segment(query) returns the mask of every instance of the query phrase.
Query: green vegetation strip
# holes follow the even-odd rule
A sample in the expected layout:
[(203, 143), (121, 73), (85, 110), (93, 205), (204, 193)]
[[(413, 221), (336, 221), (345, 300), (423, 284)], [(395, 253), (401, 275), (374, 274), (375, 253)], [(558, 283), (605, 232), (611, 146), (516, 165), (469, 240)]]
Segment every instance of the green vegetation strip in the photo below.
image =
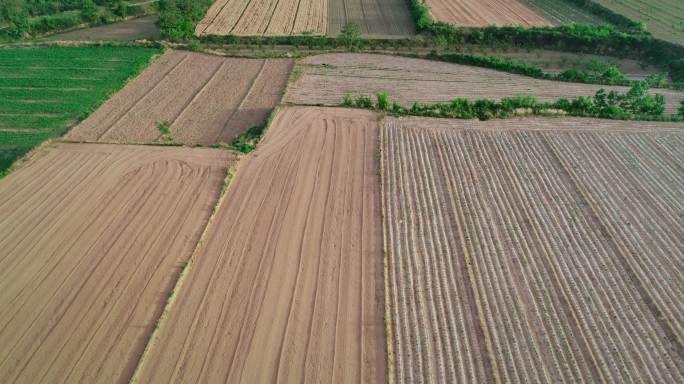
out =
[(359, 108), (385, 112), (398, 116), (417, 116), (447, 118), (488, 120), (494, 118), (504, 119), (517, 116), (538, 115), (552, 115), (590, 117), (625, 120), (660, 121), (684, 121), (684, 100), (677, 114), (669, 115), (664, 114), (665, 99), (662, 95), (647, 93), (648, 85), (645, 81), (633, 85), (628, 92), (623, 94), (613, 91), (607, 93), (602, 88), (592, 97), (579, 97), (571, 100), (561, 99), (552, 103), (541, 103), (533, 96), (515, 96), (504, 98), (500, 101), (486, 99), (472, 100), (457, 98), (449, 103), (423, 104), (415, 103), (409, 108), (390, 101), (387, 93), (377, 93), (375, 102), (368, 96), (359, 96), (355, 98), (350, 95), (344, 97), (341, 106)]
[[(14, 67), (12, 73), (13, 77), (8, 77), (4, 71), (0, 70), (0, 97), (3, 101), (0, 105), (0, 177), (4, 176), (14, 161), (47, 139), (61, 136), (72, 126), (86, 117), (112, 94), (123, 87), (126, 82), (141, 71), (160, 50), (156, 48), (122, 47), (100, 47), (96, 46), (68, 47), (54, 47), (0, 49), (0, 63), (12, 63), (27, 68), (23, 74)], [(70, 67), (79, 68), (79, 76), (90, 80), (81, 80), (55, 75), (53, 62), (68, 61)], [(107, 66), (108, 71), (90, 70), (89, 65)], [(45, 70), (33, 69), (33, 67), (45, 68)]]

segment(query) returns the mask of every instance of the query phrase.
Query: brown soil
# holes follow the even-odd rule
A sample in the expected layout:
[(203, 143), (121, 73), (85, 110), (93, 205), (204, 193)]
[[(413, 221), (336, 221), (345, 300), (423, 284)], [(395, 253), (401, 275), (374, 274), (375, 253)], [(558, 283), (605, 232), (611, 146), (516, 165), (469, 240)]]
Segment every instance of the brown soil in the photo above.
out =
[(220, 150), (89, 144), (59, 144), (42, 149), (32, 160), (0, 182), (0, 243), (0, 308), (0, 382), (38, 383), (43, 382), (103, 383), (125, 383), (130, 379), (178, 273), (195, 248), (218, 196), (231, 155)]
[(158, 126), (165, 121), (170, 127), (170, 135), (173, 142), (185, 144), (213, 144), (221, 142), (229, 143), (234, 137), (251, 127), (262, 123), (279, 100), (284, 89), (292, 66), (292, 61), (287, 59), (254, 60), (250, 59), (234, 59), (187, 52), (170, 50), (156, 61), (146, 70), (67, 135), (67, 140), (124, 143), (152, 143), (166, 141)]
[(551, 23), (521, 3), (516, 0), (427, 0), (427, 3), (430, 8), (430, 12), (435, 20), (450, 23), (459, 26), (478, 27), (492, 25), (503, 26), (507, 25), (538, 26), (551, 25)]
[(158, 19), (158, 15), (152, 15), (124, 21), (117, 23), (90, 28), (81, 29), (64, 33), (57, 34), (46, 38), (46, 40), (67, 41), (88, 41), (111, 40), (121, 40), (125, 41), (143, 39), (155, 39), (160, 37), (159, 29), (155, 24)]
[(352, 22), (359, 26), (364, 37), (386, 37), (393, 36), (402, 37), (416, 34), (414, 24), (408, 6), (408, 2), (404, 0), (330, 0), (328, 8), (328, 36), (338, 36), (345, 24)]
[(678, 255), (684, 250), (684, 226), (682, 222), (684, 134), (680, 124), (629, 122), (582, 119), (518, 119), (489, 122), (387, 117), (383, 131), (383, 183), (393, 327), (396, 382), (681, 382), (684, 377), (684, 356), (681, 345), (684, 285), (684, 276)]
[[(297, 104), (312, 104), (339, 105), (347, 93), (353, 96), (366, 95), (373, 97), (379, 92), (387, 92), (391, 100), (409, 108), (414, 102), (428, 103), (447, 102), (457, 97), (476, 99), (482, 98), (495, 99), (517, 95), (535, 95), (539, 101), (552, 102), (562, 98), (572, 98), (580, 96), (593, 96), (596, 91), (601, 88), (626, 92), (628, 87), (571, 83), (543, 80), (487, 69), (441, 62), (392, 56), (365, 54), (324, 54), (304, 59), (297, 69), (302, 73), (288, 89), (284, 101)], [(665, 96), (667, 113), (675, 113), (684, 97), (684, 92), (664, 89), (654, 89), (650, 91)]]
[(198, 36), (205, 35), (284, 35), (310, 33), (316, 35), (322, 35), (326, 33), (327, 27), (328, 2), (323, 0), (303, 0), (299, 1), (289, 0), (217, 0), (210, 8), (204, 18), (197, 26), (195, 32)]
[(279, 110), (260, 147), (244, 160), (169, 313), (142, 364), (136, 381), (143, 383), (193, 382), (312, 382), (386, 382), (386, 369), (380, 192), (377, 156), (378, 116), (367, 111), (294, 107)]

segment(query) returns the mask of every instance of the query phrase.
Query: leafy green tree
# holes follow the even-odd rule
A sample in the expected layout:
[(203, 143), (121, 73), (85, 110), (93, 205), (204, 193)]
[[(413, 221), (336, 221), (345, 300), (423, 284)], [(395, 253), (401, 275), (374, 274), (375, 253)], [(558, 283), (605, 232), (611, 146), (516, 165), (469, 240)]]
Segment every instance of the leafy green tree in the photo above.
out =
[(8, 24), (7, 30), (9, 35), (13, 38), (20, 38), (29, 32), (30, 28), (28, 18), (28, 13), (25, 1), (23, 0), (0, 0), (0, 19)]
[(82, 18), (90, 22), (94, 22), (97, 18), (97, 14), (98, 10), (96, 4), (91, 0), (83, 0), (82, 2), (81, 9), (80, 13)]
[(357, 23), (350, 22), (345, 24), (341, 30), (340, 35), (342, 39), (350, 50), (355, 46), (361, 34), (360, 28)]

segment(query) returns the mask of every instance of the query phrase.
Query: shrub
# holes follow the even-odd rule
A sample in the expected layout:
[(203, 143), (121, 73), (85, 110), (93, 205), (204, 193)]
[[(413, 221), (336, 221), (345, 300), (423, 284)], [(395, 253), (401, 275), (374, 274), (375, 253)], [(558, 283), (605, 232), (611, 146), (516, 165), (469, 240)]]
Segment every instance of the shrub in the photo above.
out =
[(378, 110), (384, 111), (388, 110), (389, 102), (387, 93), (381, 92), (376, 94), (376, 98), (377, 96), (377, 102), (376, 106)]
[(370, 97), (366, 96), (359, 96), (355, 101), (355, 106), (361, 108), (368, 109), (372, 109), (373, 107), (373, 103)]

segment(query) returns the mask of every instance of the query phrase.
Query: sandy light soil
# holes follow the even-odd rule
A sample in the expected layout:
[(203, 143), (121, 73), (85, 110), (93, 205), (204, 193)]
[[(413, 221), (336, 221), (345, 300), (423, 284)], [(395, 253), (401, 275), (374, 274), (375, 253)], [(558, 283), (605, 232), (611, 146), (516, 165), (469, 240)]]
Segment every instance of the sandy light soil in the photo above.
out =
[[(67, 135), (68, 140), (93, 142), (126, 143), (157, 143), (171, 140), (175, 143), (208, 145), (222, 142), (229, 143), (233, 138), (251, 127), (263, 123), (275, 105), (279, 102), (293, 64), (292, 60), (282, 59), (259, 60), (226, 58), (188, 52), (169, 50), (148, 68)], [(169, 126), (170, 135), (164, 135), (160, 129), (162, 122)]]
[(684, 227), (680, 214), (684, 208), (684, 131), (680, 124), (629, 122), (582, 119), (517, 119), (489, 122), (408, 118), (386, 118), (383, 130), (383, 191), (389, 256), (391, 312), (396, 382), (682, 382), (684, 378), (684, 353), (682, 349), (684, 277), (681, 256), (684, 252)]
[(453, 24), (458, 26), (475, 27), (481, 27), (490, 25), (505, 26), (510, 25), (533, 26), (538, 26), (551, 25), (552, 23), (536, 13), (520, 2), (516, 0), (427, 0), (431, 15), (435, 20)]
[(315, 383), (386, 382), (386, 345), (383, 318), (384, 307), (380, 188), (377, 172), (378, 116), (368, 111), (293, 107), (279, 110), (260, 147), (245, 159), (171, 309), (170, 314), (144, 359), (135, 381), (140, 383), (201, 382), (263, 383), (268, 382)]
[[(373, 97), (379, 92), (387, 92), (391, 101), (395, 101), (408, 108), (415, 102), (427, 103), (448, 102), (457, 97), (476, 99), (482, 98), (495, 99), (517, 95), (534, 95), (540, 101), (552, 102), (562, 98), (572, 98), (580, 96), (593, 96), (598, 89), (615, 90), (623, 93), (628, 91), (629, 87), (571, 83), (543, 80), (482, 68), (442, 62), (393, 56), (366, 54), (325, 54), (305, 58), (297, 70), (302, 73), (289, 88), (284, 98), (286, 102), (297, 104), (311, 104), (340, 105), (346, 93), (353, 96), (366, 95)], [(649, 92), (662, 94), (665, 98), (666, 104), (665, 113), (675, 113), (684, 99), (684, 92), (665, 89), (653, 89)]]
[(310, 33), (316, 35), (324, 35), (327, 30), (328, 1), (320, 0), (217, 0), (210, 8), (204, 18), (196, 27), (195, 33), (199, 36), (204, 35), (284, 35)]
[(43, 149), (27, 164), (0, 181), (0, 308), (0, 383), (126, 383), (130, 379), (179, 272), (194, 250), (218, 197), (232, 155), (224, 150), (92, 144), (58, 144)]

